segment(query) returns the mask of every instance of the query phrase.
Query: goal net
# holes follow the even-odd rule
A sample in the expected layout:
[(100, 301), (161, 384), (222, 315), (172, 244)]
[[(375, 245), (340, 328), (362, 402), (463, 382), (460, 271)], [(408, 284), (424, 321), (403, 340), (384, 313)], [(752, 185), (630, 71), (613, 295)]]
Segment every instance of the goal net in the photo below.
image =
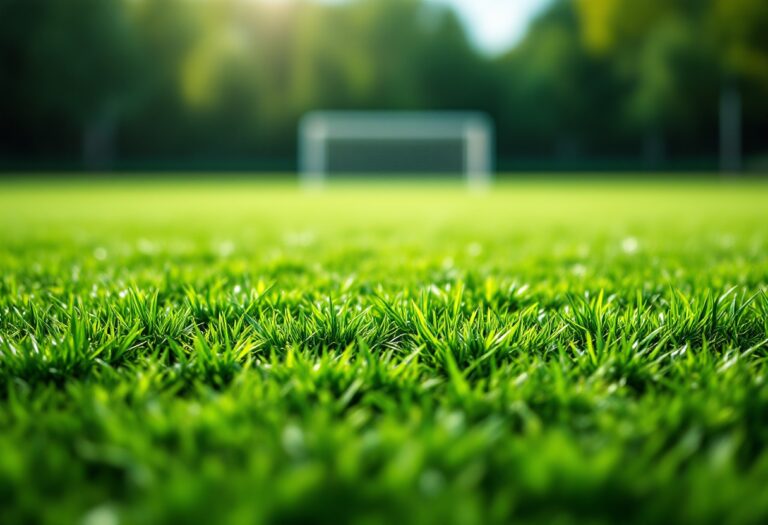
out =
[(321, 111), (308, 113), (299, 125), (299, 162), (302, 181), (309, 186), (319, 186), (331, 177), (392, 176), (444, 176), (463, 177), (472, 188), (489, 186), (493, 176), (493, 126), (489, 118), (482, 113), (470, 112), (388, 112)]

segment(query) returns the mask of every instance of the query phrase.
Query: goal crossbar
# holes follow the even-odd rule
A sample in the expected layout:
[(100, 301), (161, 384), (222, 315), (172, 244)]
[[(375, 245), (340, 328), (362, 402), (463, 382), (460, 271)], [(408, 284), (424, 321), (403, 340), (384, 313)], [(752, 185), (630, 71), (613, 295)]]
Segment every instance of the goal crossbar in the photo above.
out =
[(430, 141), (453, 140), (461, 142), (464, 173), (468, 184), (473, 187), (489, 186), (493, 176), (493, 147), (494, 135), (493, 126), (488, 116), (478, 112), (398, 112), (316, 111), (308, 114), (301, 120), (299, 128), (299, 162), (302, 181), (309, 186), (323, 185), (329, 175), (329, 144), (333, 141)]

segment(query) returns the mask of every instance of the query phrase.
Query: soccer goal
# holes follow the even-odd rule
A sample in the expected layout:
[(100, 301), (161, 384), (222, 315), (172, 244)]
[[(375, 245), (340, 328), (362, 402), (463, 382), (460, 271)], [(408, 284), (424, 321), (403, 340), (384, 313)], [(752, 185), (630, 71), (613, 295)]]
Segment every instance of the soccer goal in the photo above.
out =
[(493, 179), (494, 132), (492, 122), (485, 114), (474, 112), (383, 112), (319, 111), (309, 113), (301, 120), (299, 128), (299, 162), (302, 182), (309, 187), (320, 186), (331, 177), (347, 178), (369, 176), (463, 177), (471, 188), (487, 187)]

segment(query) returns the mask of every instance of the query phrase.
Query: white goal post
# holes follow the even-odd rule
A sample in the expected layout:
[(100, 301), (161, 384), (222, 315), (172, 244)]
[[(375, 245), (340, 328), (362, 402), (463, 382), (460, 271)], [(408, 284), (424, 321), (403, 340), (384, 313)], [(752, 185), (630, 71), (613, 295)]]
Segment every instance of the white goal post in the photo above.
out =
[(317, 111), (306, 114), (299, 124), (299, 164), (301, 180), (306, 186), (319, 187), (333, 174), (357, 175), (366, 174), (405, 173), (412, 175), (431, 173), (462, 173), (470, 187), (477, 188), (487, 187), (492, 182), (494, 169), (494, 129), (490, 118), (480, 112), (459, 112)]

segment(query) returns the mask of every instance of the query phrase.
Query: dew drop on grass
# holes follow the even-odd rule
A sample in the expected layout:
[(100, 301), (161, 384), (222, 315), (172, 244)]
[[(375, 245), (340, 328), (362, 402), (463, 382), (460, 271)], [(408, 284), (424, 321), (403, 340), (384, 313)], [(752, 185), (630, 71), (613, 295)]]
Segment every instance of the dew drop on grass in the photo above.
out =
[(284, 235), (284, 242), (287, 246), (298, 247), (307, 247), (311, 245), (315, 242), (315, 234), (310, 231), (301, 231), (299, 232), (289, 232)]
[(449, 435), (458, 435), (462, 433), (465, 427), (465, 417), (463, 413), (458, 411), (452, 411), (452, 412), (445, 414), (442, 420), (443, 427)]
[(419, 478), (419, 487), (422, 493), (429, 496), (435, 495), (442, 491), (442, 490), (445, 485), (445, 479), (442, 473), (434, 469), (428, 469), (423, 472)]
[(628, 254), (633, 254), (637, 252), (639, 248), (639, 244), (638, 240), (634, 237), (628, 237), (623, 239), (621, 243), (621, 247), (624, 252)]
[(150, 255), (154, 254), (158, 252), (158, 246), (150, 240), (142, 238), (137, 241), (137, 248), (140, 253), (144, 255)]
[(81, 523), (84, 525), (118, 525), (120, 522), (115, 508), (109, 504), (103, 504), (92, 509), (83, 516)]
[(579, 263), (572, 265), (571, 271), (573, 275), (580, 276), (584, 276), (586, 273), (587, 269), (585, 265)]
[(297, 457), (301, 455), (304, 449), (304, 435), (300, 427), (294, 424), (290, 424), (284, 428), (281, 438), (283, 447), (287, 454), (294, 457)]
[(725, 234), (727, 235), (722, 235), (719, 240), (720, 242), (720, 246), (725, 249), (730, 249), (734, 247), (735, 245), (735, 238), (733, 235)]
[(476, 242), (472, 242), (474, 243), (470, 243), (467, 247), (467, 254), (471, 257), (476, 257), (480, 256), (483, 250), (482, 249), (482, 245)]
[(225, 241), (220, 243), (216, 246), (216, 250), (218, 254), (222, 257), (228, 257), (234, 253), (235, 249), (235, 244), (231, 241)]

